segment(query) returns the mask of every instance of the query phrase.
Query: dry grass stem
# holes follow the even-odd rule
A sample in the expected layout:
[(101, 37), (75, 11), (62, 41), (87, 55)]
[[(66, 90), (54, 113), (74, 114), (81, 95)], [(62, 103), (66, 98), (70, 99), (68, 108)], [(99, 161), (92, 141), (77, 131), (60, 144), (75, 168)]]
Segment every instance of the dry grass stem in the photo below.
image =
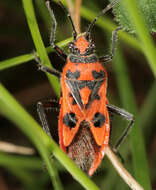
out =
[(119, 161), (117, 158), (117, 157), (113, 152), (109, 146), (106, 151), (106, 154), (109, 159), (118, 173), (129, 186), (132, 190), (144, 190), (144, 189), (130, 174), (123, 166)]
[(74, 21), (74, 10), (73, 5), (71, 0), (67, 0), (68, 5), (68, 9), (73, 21)]
[(75, 12), (74, 17), (74, 21), (76, 29), (76, 30), (78, 33), (78, 35), (81, 31), (80, 26), (80, 21), (81, 19), (80, 14), (80, 10), (82, 2), (82, 0), (76, 0), (75, 5), (74, 14)]
[(21, 146), (19, 146), (6, 142), (0, 141), (0, 151), (6, 152), (9, 153), (14, 153), (18, 154), (31, 155), (35, 153), (35, 150), (34, 149)]
[(74, 7), (73, 9), (73, 5), (71, 0), (67, 0), (68, 5), (68, 9), (74, 23), (75, 28), (78, 34), (80, 34), (81, 31), (80, 26), (80, 11), (82, 0), (76, 0), (75, 3)]

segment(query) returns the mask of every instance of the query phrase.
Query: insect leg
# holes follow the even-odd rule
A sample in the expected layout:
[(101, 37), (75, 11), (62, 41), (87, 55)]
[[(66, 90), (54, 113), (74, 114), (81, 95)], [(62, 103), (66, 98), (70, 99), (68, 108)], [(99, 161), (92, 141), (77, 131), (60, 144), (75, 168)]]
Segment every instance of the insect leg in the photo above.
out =
[(46, 1), (46, 5), (49, 11), (52, 21), (52, 28), (50, 38), (50, 43), (52, 47), (53, 48), (54, 48), (58, 55), (64, 60), (66, 60), (67, 56), (62, 49), (55, 44), (55, 35), (57, 24), (53, 11), (51, 7), (50, 6), (50, 2), (48, 1)]
[(51, 110), (58, 111), (59, 104), (60, 103), (56, 102), (56, 100), (49, 99), (49, 100), (43, 102), (39, 101), (37, 104), (37, 110), (42, 126), (44, 131), (51, 137), (52, 137), (50, 131), (48, 122), (46, 114), (45, 110), (46, 111)]
[(117, 32), (123, 28), (121, 27), (117, 27), (112, 33), (112, 47), (111, 54), (110, 55), (106, 55), (102, 57), (99, 58), (99, 61), (104, 63), (105, 62), (111, 61), (115, 53), (116, 44), (117, 40)]
[(58, 71), (54, 69), (52, 69), (42, 64), (42, 63), (35, 53), (34, 52), (34, 57), (36, 61), (38, 64), (38, 69), (44, 72), (47, 72), (53, 75), (54, 75), (59, 78), (61, 77), (61, 73)]
[(108, 111), (112, 113), (116, 114), (124, 118), (129, 121), (131, 122), (129, 123), (127, 128), (126, 128), (121, 136), (118, 140), (113, 149), (115, 153), (116, 152), (117, 152), (118, 149), (123, 142), (126, 138), (130, 130), (131, 129), (134, 122), (134, 118), (133, 115), (123, 109), (117, 107), (113, 105), (109, 105), (107, 104)]
[(58, 71), (50, 68), (42, 64), (39, 65), (39, 70), (44, 71), (42, 72), (47, 72), (53, 75), (54, 75), (59, 78), (61, 77), (61, 73)]

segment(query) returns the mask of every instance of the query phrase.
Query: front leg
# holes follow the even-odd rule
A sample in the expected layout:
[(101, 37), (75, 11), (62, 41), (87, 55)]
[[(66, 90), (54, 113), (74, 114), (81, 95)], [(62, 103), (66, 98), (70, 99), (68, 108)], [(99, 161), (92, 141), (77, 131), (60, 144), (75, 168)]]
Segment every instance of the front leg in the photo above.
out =
[(52, 47), (53, 48), (54, 48), (57, 54), (65, 61), (67, 57), (67, 56), (62, 49), (55, 44), (55, 35), (57, 24), (53, 11), (50, 6), (50, 2), (48, 1), (47, 0), (46, 5), (47, 7), (51, 17), (52, 21), (52, 26), (50, 38), (50, 43)]
[(61, 77), (61, 73), (58, 71), (54, 69), (52, 69), (48, 67), (43, 64), (42, 63), (35, 53), (34, 54), (35, 61), (38, 63), (38, 69), (44, 72), (47, 72), (59, 78)]
[(58, 71), (54, 69), (52, 69), (42, 64), (39, 64), (39, 65), (38, 69), (44, 72), (50, 73), (51, 74), (59, 78), (61, 77), (61, 73)]
[(106, 55), (102, 57), (99, 58), (99, 61), (102, 63), (111, 61), (114, 56), (115, 52), (116, 45), (117, 39), (117, 32), (123, 28), (121, 27), (117, 27), (112, 33), (112, 47), (111, 54), (110, 55)]

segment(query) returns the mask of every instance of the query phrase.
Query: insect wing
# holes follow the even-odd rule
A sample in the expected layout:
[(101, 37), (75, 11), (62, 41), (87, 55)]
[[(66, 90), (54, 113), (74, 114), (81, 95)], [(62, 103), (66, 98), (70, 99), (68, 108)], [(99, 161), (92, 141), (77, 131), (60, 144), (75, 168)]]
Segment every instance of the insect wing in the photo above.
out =
[[(90, 100), (92, 100), (92, 103), (88, 102), (90, 105), (88, 109), (87, 117), (90, 121), (91, 129), (91, 131), (97, 144), (100, 146), (101, 146), (109, 140), (109, 131), (110, 127), (109, 120), (109, 116), (108, 111), (106, 105), (107, 101), (106, 96), (106, 81), (102, 81), (104, 82), (102, 84), (99, 83), (95, 84), (95, 85), (90, 96)], [(96, 87), (100, 84), (100, 85), (98, 88)], [(96, 97), (99, 96), (99, 97), (97, 100)]]
[[(73, 90), (71, 93), (71, 88), (69, 88), (68, 83), (64, 80), (62, 80), (62, 93), (63, 95), (61, 107), (62, 107), (61, 112), (62, 110), (62, 114), (61, 114), (59, 119), (61, 120), (60, 123), (60, 128), (62, 128), (62, 132), (63, 142), (64, 146), (69, 146), (72, 141), (74, 137), (78, 130), (80, 122), (79, 122), (81, 117), (83, 116), (80, 108), (77, 103), (74, 105), (73, 106), (73, 101), (75, 101), (75, 99), (73, 96), (73, 92), (77, 98), (78, 97), (77, 93), (79, 93), (77, 88), (72, 86), (72, 90)], [(72, 83), (69, 84), (72, 85)]]

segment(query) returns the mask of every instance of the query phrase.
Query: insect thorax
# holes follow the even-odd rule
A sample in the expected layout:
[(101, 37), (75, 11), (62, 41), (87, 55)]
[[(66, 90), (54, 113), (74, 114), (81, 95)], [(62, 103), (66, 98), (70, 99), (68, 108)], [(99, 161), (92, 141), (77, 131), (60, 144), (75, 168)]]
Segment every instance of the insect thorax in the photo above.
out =
[(70, 62), (75, 63), (94, 63), (98, 61), (98, 57), (94, 54), (92, 54), (88, 56), (83, 56), (79, 55), (78, 57), (78, 55), (70, 54), (68, 57), (68, 60), (69, 58)]

